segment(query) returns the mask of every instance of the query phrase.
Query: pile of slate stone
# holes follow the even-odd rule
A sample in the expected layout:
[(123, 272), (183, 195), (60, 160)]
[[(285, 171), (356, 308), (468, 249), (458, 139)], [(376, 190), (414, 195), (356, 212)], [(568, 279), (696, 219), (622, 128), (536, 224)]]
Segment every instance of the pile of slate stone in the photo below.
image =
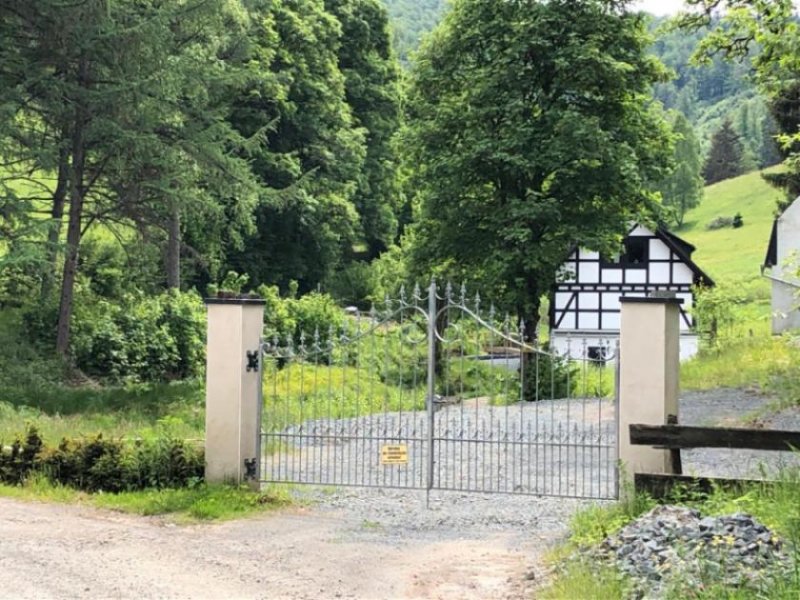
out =
[(632, 578), (641, 595), (655, 597), (672, 582), (679, 581), (681, 586), (698, 587), (710, 581), (732, 586), (758, 586), (765, 583), (769, 573), (788, 567), (788, 559), (779, 538), (750, 515), (743, 514), (715, 517), (704, 517), (696, 510), (674, 506), (659, 506), (642, 516), (602, 542), (601, 546), (593, 552), (594, 556), (615, 562), (620, 570)]

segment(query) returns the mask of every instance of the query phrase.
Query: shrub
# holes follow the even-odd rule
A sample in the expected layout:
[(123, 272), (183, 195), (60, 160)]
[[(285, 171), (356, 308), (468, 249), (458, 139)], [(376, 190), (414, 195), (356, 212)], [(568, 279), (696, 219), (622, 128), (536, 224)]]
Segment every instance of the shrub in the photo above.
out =
[[(72, 330), (72, 358), (76, 367), (88, 375), (116, 380), (149, 381), (161, 381), (194, 376), (201, 372), (204, 358), (205, 312), (201, 297), (195, 292), (181, 292), (174, 290), (155, 296), (136, 294), (125, 294), (120, 301), (110, 301), (97, 297), (83, 286), (76, 296)], [(23, 317), (26, 329), (32, 338), (43, 344), (51, 345), (58, 311), (52, 304), (28, 308)]]
[(277, 286), (260, 285), (255, 292), (266, 301), (264, 334), (268, 338), (277, 337), (282, 342), (291, 336), (295, 344), (299, 343), (301, 334), (305, 333), (307, 344), (310, 344), (315, 331), (319, 333), (321, 344), (325, 344), (331, 331), (336, 336), (341, 332), (344, 324), (344, 313), (331, 296), (323, 293), (313, 292), (296, 299), (293, 294), (285, 298), (281, 298)]
[(733, 218), (729, 217), (717, 217), (705, 226), (707, 230), (714, 230), (733, 226)]
[(572, 396), (579, 381), (579, 370), (577, 364), (567, 358), (551, 352), (545, 347), (544, 352), (531, 355), (527, 355), (528, 362), (525, 366), (524, 381), (524, 397), (526, 401), (567, 398)]
[(735, 228), (739, 228), (743, 226), (743, 218), (740, 212), (732, 217), (728, 217), (718, 216), (706, 225), (706, 230), (713, 230), (730, 227)]
[(94, 437), (75, 439), (63, 439), (57, 447), (46, 447), (35, 428), (30, 427), (25, 435), (17, 438), (9, 448), (0, 450), (0, 482), (18, 484), (35, 474), (40, 474), (54, 483), (89, 492), (105, 491), (110, 492), (130, 491), (151, 488), (173, 488), (190, 486), (202, 480), (204, 465), (203, 453), (180, 440), (160, 439), (126, 444), (119, 440), (107, 439), (100, 435)]
[(365, 262), (355, 261), (334, 273), (330, 278), (327, 286), (332, 296), (345, 305), (354, 305), (363, 310), (368, 310), (372, 302), (376, 301), (377, 287), (372, 266)]
[(695, 289), (695, 300), (691, 310), (696, 322), (696, 327), (703, 337), (704, 342), (716, 348), (720, 337), (730, 333), (736, 320), (734, 313), (735, 306), (745, 302), (740, 289), (725, 285), (718, 285), (712, 288), (699, 287)]

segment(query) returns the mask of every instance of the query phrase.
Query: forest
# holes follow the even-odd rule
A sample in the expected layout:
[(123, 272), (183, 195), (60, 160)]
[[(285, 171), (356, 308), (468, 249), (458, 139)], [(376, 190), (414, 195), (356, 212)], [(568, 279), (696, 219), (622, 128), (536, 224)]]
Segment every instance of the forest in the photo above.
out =
[[(740, 0), (736, 21), (725, 21), (711, 0), (691, 0), (696, 11), (671, 22), (633, 11), (623, 3), (599, 0), (499, 4), (488, 0), (426, 1), (332, 0), (116, 1), (0, 0), (0, 257), (0, 323), (4, 339), (0, 380), (25, 379), (27, 360), (53, 360), (36, 377), (118, 382), (167, 381), (197, 376), (202, 371), (204, 318), (202, 298), (220, 290), (257, 293), (268, 300), (267, 328), (283, 335), (335, 323), (341, 306), (365, 307), (400, 288), (436, 276), (492, 290), (497, 306), (529, 322), (528, 336), (535, 337), (540, 306), (565, 252), (576, 240), (599, 250), (613, 250), (633, 218), (680, 227), (685, 212), (702, 200), (703, 185), (793, 158), (797, 88), (779, 82), (764, 56), (784, 51), (772, 30), (795, 26), (792, 17), (774, 10), (774, 29), (761, 31), (757, 4)], [(792, 194), (796, 186), (792, 168), (771, 177)]]

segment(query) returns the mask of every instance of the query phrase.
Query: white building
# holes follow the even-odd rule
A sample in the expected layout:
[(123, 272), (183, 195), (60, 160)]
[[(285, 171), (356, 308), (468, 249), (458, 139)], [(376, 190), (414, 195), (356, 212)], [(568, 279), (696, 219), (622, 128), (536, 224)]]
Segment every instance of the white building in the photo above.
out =
[(616, 257), (603, 257), (598, 252), (577, 247), (572, 250), (562, 268), (550, 301), (550, 319), (551, 345), (557, 351), (577, 357), (583, 353), (584, 340), (590, 357), (599, 357), (606, 343), (618, 337), (620, 325), (620, 296), (647, 297), (655, 292), (671, 294), (683, 300), (680, 310), (681, 318), (681, 335), (680, 352), (682, 361), (697, 353), (698, 339), (690, 311), (693, 301), (692, 285), (714, 286), (714, 282), (690, 259), (695, 247), (661, 227), (653, 231), (638, 224), (626, 235), (622, 252)]
[(797, 275), (800, 268), (800, 199), (796, 199), (774, 222), (765, 260), (761, 272), (772, 281), (772, 333), (778, 334), (788, 330), (800, 327), (800, 314), (797, 295), (800, 290), (800, 280)]

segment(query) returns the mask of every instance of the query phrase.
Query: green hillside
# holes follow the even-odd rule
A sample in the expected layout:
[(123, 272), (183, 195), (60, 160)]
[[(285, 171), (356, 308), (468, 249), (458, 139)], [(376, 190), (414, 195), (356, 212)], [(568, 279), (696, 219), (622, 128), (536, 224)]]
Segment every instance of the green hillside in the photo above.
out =
[[(714, 278), (726, 282), (760, 279), (759, 267), (763, 261), (776, 209), (776, 203), (783, 193), (768, 185), (762, 178), (760, 172), (752, 172), (739, 177), (723, 181), (705, 188), (705, 197), (699, 206), (687, 213), (684, 226), (678, 234), (697, 247), (694, 257), (697, 263)], [(742, 214), (744, 226), (738, 229), (728, 228), (709, 230), (705, 227), (718, 216), (733, 217), (737, 212)]]
[[(732, 287), (740, 295), (743, 324), (759, 333), (766, 333), (769, 321), (769, 307), (770, 289), (769, 282), (760, 275), (760, 267), (763, 262), (778, 200), (782, 193), (767, 184), (762, 178), (760, 172), (752, 172), (739, 177), (723, 181), (705, 188), (705, 197), (699, 206), (687, 213), (685, 225), (676, 233), (697, 247), (693, 257), (696, 263), (720, 285)], [(737, 212), (742, 214), (744, 225), (739, 229), (727, 228), (708, 230), (707, 225), (717, 217), (733, 217)]]

